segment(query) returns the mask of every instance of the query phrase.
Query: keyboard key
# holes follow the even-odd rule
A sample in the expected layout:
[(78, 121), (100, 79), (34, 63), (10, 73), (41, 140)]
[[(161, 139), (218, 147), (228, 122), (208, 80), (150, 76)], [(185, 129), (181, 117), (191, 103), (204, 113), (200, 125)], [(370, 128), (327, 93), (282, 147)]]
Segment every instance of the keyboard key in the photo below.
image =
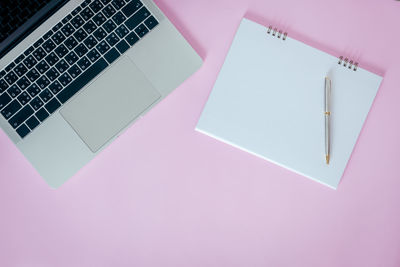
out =
[(126, 19), (126, 18), (120, 11), (116, 13), (112, 18), (114, 22), (118, 25), (119, 25), (125, 21)]
[(121, 9), (125, 4), (126, 3), (122, 0), (113, 0), (112, 3), (113, 6), (117, 9)]
[(120, 55), (118, 51), (114, 48), (111, 49), (111, 50), (104, 55), (104, 57), (108, 62), (110, 64), (116, 60)]
[(14, 98), (20, 94), (21, 92), (20, 88), (15, 84), (11, 86), (7, 91), (9, 95), (13, 98)]
[(32, 130), (38, 126), (39, 124), (38, 118), (37, 120), (35, 116), (31, 116), (26, 122), (26, 125)]
[(54, 42), (57, 46), (58, 45), (63, 42), (66, 38), (61, 32), (62, 31), (57, 31), (51, 38)]
[(90, 9), (89, 7), (88, 7), (84, 9), (80, 14), (85, 21), (88, 21), (94, 14)]
[(39, 122), (43, 122), (49, 115), (49, 113), (43, 108), (42, 108), (35, 113), (36, 117), (41, 121)]
[(23, 92), (17, 97), (19, 98), (17, 98), (19, 102), (23, 105), (27, 104), (31, 99), (31, 98), (27, 92)]
[(68, 67), (68, 66), (67, 62), (63, 59), (62, 60), (58, 62), (55, 66), (57, 70), (61, 73), (63, 73)]
[(87, 36), (87, 33), (81, 28), (76, 32), (75, 31), (74, 36), (77, 40), (79, 42), (83, 41)]
[(69, 75), (73, 78), (75, 78), (82, 72), (78, 67), (76, 64), (74, 65), (68, 69), (68, 71)]
[(72, 50), (65, 58), (67, 62), (69, 65), (73, 65), (78, 59), (78, 57)]
[(72, 25), (77, 29), (83, 25), (84, 24), (84, 20), (81, 18), (82, 17), (78, 15), (74, 17), (71, 21)]
[(27, 105), (24, 107), (13, 116), (9, 121), (9, 122), (14, 129), (18, 127), (20, 125), (35, 112), (33, 110), (29, 105)]
[(119, 40), (118, 36), (113, 32), (114, 33), (112, 33), (105, 38), (107, 39), (105, 39), (110, 46), (114, 46)]
[(91, 64), (88, 58), (86, 56), (82, 58), (77, 62), (77, 63), (80, 68), (84, 71), (88, 68)]
[(40, 93), (41, 90), (40, 89), (36, 84), (32, 84), (27, 90), (27, 92), (31, 95), (29, 96), (33, 97)]
[(45, 59), (47, 63), (51, 66), (58, 62), (59, 58), (57, 56), (54, 52), (51, 52)]
[(1, 111), (2, 115), (7, 119), (8, 119), (13, 115), (22, 107), (20, 103), (15, 99), (9, 104)]
[(72, 50), (78, 43), (76, 39), (72, 36), (70, 36), (64, 43), (68, 49)]
[(149, 31), (145, 26), (144, 24), (140, 24), (135, 30), (136, 34), (141, 38), (143, 38), (145, 34), (147, 34)]
[(74, 50), (74, 52), (79, 56), (77, 57), (82, 57), (84, 55), (88, 52), (88, 50), (84, 44), (79, 44)]
[(43, 37), (46, 41), (49, 37), (50, 39), (51, 34), (52, 36), (53, 31), (51, 30), (49, 30)]
[(33, 54), (33, 55), (36, 59), (37, 60), (39, 61), (40, 60), (46, 56), (46, 52), (44, 51), (42, 47), (37, 48), (32, 54)]
[(107, 18), (111, 17), (113, 15), (117, 12), (116, 11), (112, 5), (110, 4), (108, 4), (102, 11)]
[(45, 76), (41, 76), (37, 81), (36, 83), (42, 90), (47, 87), (50, 83), (50, 82)]
[(3, 93), (5, 94), (0, 95), (0, 109), (1, 109), (7, 105), (11, 100), (11, 98), (7, 93)]
[(102, 7), (103, 9), (103, 5), (100, 1), (96, 0), (89, 5), (90, 7), (93, 11), (94, 12), (96, 13), (101, 10)]
[(64, 57), (69, 51), (68, 50), (65, 46), (66, 45), (62, 44), (58, 46), (54, 51), (57, 55), (60, 58)]
[(69, 23), (67, 24), (63, 27), (61, 29), (62, 33), (67, 37), (69, 37), (75, 30), (71, 24)]
[(14, 83), (18, 78), (16, 74), (12, 71), (11, 71), (4, 77), (6, 78), (4, 78), (6, 82), (10, 85)]
[(132, 30), (135, 28), (144, 20), (150, 15), (150, 12), (144, 7), (143, 7), (138, 11), (125, 22), (125, 25), (130, 29), (128, 30)]
[(42, 46), (47, 53), (49, 53), (55, 48), (55, 44), (54, 43), (52, 40), (47, 40)]
[(107, 36), (106, 30), (105, 32), (102, 28), (100, 28), (96, 30), (93, 34), (98, 41), (100, 41)]
[(27, 69), (22, 63), (18, 65), (14, 68), (15, 73), (20, 77), (24, 75), (27, 71)]
[(101, 13), (97, 13), (93, 18), (94, 23), (98, 26), (99, 26), (105, 22), (106, 21), (106, 17)]
[(89, 34), (90, 34), (95, 30), (96, 30), (97, 27), (95, 23), (91, 20), (89, 21), (83, 25), (84, 30)]
[(20, 78), (17, 82), (17, 84), (21, 90), (25, 90), (30, 84), (30, 81), (24, 76)]
[(125, 51), (129, 49), (129, 46), (125, 40), (121, 40), (116, 46), (116, 47), (121, 54), (123, 54)]
[(30, 70), (26, 75), (27, 78), (32, 82), (33, 82), (38, 78), (39, 78), (40, 75), (38, 71), (34, 68)]
[(132, 0), (134, 1), (130, 1), (122, 10), (122, 11), (126, 17), (129, 17), (139, 9), (142, 5), (142, 3), (141, 2), (137, 0)]
[(1, 71), (0, 72), (0, 78), (4, 77), (6, 73), (6, 72), (7, 71), (3, 70)]
[(25, 66), (29, 69), (33, 67), (37, 62), (37, 60), (31, 55), (30, 55), (23, 61), (25, 65)]
[(16, 58), (14, 62), (16, 63), (14, 64), (18, 64), (26, 57), (22, 54)]
[(25, 56), (28, 56), (32, 51), (33, 53), (34, 47), (32, 46), (30, 46), (24, 53)]
[(57, 99), (55, 98), (54, 98), (48, 102), (45, 106), (46, 109), (50, 114), (57, 110), (61, 105)]
[(35, 42), (33, 46), (35, 47), (33, 48), (36, 48), (40, 46), (43, 42), (43, 39), (41, 38)]
[(92, 49), (87, 55), (89, 59), (92, 63), (96, 61), (100, 56), (100, 55), (96, 49)]
[(16, 131), (19, 135), (22, 139), (23, 138), (28, 134), (29, 134), (30, 131), (28, 127), (24, 124), (22, 124)]
[(30, 104), (33, 108), (34, 110), (38, 110), (39, 108), (43, 106), (44, 103), (43, 102), (39, 97), (39, 96), (35, 97), (30, 103)]
[(61, 22), (60, 22), (57, 24), (52, 28), (53, 32), (56, 32), (57, 31), (62, 27), (63, 23)]
[(123, 25), (122, 25), (118, 27), (115, 31), (116, 34), (121, 38), (125, 37), (129, 32), (127, 28)]
[(46, 60), (43, 60), (37, 64), (36, 67), (38, 71), (42, 74), (48, 70), (49, 69), (49, 65), (44, 61)]
[(49, 85), (49, 88), (51, 92), (55, 95), (60, 91), (62, 90), (62, 86), (58, 81), (54, 81), (53, 83)]
[(92, 48), (98, 43), (96, 39), (91, 35), (85, 39), (84, 43), (88, 49), (91, 49)]
[(147, 28), (151, 30), (152, 29), (157, 25), (158, 25), (158, 21), (152, 16), (150, 16), (150, 17), (146, 19), (144, 23), (147, 27)]
[(103, 27), (107, 32), (108, 33), (112, 32), (116, 27), (116, 25), (111, 19), (109, 20), (103, 24)]
[(60, 75), (58, 71), (53, 67), (54, 68), (49, 69), (46, 73), (47, 78), (51, 81), (53, 81)]
[(68, 22), (72, 17), (71, 13), (70, 15), (69, 13), (67, 16), (63, 18), (62, 23), (64, 23), (64, 24)]
[(96, 47), (97, 49), (101, 54), (105, 54), (110, 48), (110, 47), (104, 40), (100, 42)]
[(58, 80), (64, 87), (68, 85), (71, 81), (72, 79), (69, 74), (65, 72), (65, 73), (62, 74)]
[(100, 58), (99, 60), (90, 67), (84, 72), (68, 86), (57, 95), (58, 100), (63, 104), (95, 77), (108, 66), (107, 62), (104, 59)]
[(8, 89), (8, 85), (3, 78), (2, 80), (1, 78), (0, 83), (0, 93), (1, 93)]
[(46, 89), (42, 91), (39, 95), (41, 99), (45, 102), (48, 102), (52, 97), (53, 96), (49, 89), (46, 88)]
[(133, 32), (130, 33), (130, 35), (129, 33), (125, 39), (132, 47), (139, 39), (139, 37)]

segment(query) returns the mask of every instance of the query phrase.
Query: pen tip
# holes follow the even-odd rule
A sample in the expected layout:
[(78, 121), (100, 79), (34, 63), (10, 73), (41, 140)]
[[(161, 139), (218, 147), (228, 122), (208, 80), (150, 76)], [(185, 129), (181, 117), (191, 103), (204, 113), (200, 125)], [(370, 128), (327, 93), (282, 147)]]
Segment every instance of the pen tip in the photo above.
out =
[(326, 164), (329, 164), (330, 156), (328, 155), (326, 155)]

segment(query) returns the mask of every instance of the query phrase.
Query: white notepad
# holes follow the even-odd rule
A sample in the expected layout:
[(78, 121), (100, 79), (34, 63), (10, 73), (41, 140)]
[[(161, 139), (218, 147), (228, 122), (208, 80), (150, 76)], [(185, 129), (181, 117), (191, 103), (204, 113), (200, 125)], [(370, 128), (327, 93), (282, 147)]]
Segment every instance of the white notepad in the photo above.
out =
[[(326, 185), (336, 189), (341, 178), (383, 77), (381, 77), (355, 65), (355, 62), (337, 58), (287, 36), (283, 33), (266, 27), (243, 18), (224, 64), (197, 125), (196, 130), (277, 164)], [(331, 156), (329, 165), (325, 163), (324, 102), (324, 79), (328, 75), (332, 81), (331, 116)]]

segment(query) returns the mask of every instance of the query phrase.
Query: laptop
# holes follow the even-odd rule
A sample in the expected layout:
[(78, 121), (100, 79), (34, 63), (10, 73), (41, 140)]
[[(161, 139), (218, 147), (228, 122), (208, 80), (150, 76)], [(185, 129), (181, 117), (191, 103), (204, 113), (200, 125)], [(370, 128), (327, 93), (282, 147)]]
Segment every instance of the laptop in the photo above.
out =
[(56, 188), (60, 186), (100, 152), (126, 129), (145, 114), (201, 66), (202, 60), (157, 6), (150, 0), (5, 0), (0, 3), (1, 26), (0, 30), (0, 126), (50, 186)]

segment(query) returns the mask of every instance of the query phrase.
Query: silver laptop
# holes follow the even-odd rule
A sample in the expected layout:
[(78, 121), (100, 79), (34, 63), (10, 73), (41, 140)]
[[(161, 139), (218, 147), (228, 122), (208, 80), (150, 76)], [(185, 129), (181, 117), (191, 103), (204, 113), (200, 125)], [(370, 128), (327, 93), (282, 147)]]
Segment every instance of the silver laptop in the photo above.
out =
[(133, 123), (140, 118), (201, 66), (201, 59), (161, 11), (149, 0), (46, 0), (6, 0), (1, 3), (0, 64), (0, 126), (50, 186), (57, 187), (62, 184)]

